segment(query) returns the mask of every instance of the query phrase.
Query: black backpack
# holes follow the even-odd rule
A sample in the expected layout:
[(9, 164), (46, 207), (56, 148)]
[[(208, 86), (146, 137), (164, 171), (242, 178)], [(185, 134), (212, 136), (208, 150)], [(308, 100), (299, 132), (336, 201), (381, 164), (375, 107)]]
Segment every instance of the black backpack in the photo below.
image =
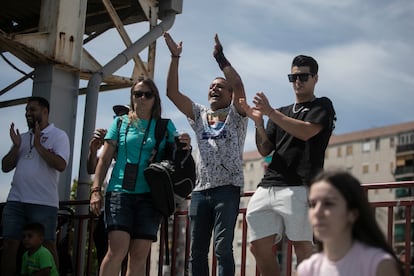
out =
[(155, 145), (149, 161), (149, 165), (144, 171), (144, 175), (150, 188), (154, 207), (165, 217), (169, 217), (174, 213), (176, 206), (182, 202), (192, 191), (194, 187), (196, 175), (195, 170), (195, 163), (190, 150), (183, 150), (175, 144), (167, 144), (166, 152), (164, 158), (159, 161), (155, 161), (159, 145), (161, 141), (167, 134), (166, 129), (169, 119), (159, 119), (156, 124), (155, 133), (156, 145)]
[(169, 119), (159, 118), (156, 123), (155, 134), (156, 144), (151, 154), (148, 167), (144, 171), (144, 175), (149, 186), (154, 207), (161, 213), (164, 219), (164, 228), (166, 256), (165, 260), (167, 265), (169, 264), (168, 231), (168, 218), (175, 212), (176, 206), (180, 204), (192, 191), (194, 187), (196, 178), (195, 163), (190, 150), (183, 150), (175, 144), (171, 144), (167, 143), (167, 147), (163, 159), (155, 162), (159, 145), (163, 138), (167, 136), (167, 126)]

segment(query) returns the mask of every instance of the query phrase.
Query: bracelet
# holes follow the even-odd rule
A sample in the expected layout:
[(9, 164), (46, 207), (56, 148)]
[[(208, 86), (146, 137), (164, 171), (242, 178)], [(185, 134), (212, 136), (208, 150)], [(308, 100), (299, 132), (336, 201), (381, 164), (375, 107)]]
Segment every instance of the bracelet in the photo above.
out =
[(171, 58), (180, 58), (180, 55), (171, 55)]
[(91, 194), (97, 192), (101, 192), (101, 187), (93, 187), (91, 190)]

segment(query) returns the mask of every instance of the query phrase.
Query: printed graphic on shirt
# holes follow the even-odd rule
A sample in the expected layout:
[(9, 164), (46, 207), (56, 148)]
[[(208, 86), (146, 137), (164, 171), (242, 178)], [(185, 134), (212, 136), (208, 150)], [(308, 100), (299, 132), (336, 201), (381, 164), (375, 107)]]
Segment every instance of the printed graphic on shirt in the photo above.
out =
[(208, 126), (204, 128), (203, 132), (202, 133), (202, 139), (223, 139), (227, 138), (227, 132), (224, 126), (225, 126), (225, 121), (227, 117), (228, 113), (229, 112), (222, 111), (219, 111), (215, 112), (208, 112), (207, 115)]

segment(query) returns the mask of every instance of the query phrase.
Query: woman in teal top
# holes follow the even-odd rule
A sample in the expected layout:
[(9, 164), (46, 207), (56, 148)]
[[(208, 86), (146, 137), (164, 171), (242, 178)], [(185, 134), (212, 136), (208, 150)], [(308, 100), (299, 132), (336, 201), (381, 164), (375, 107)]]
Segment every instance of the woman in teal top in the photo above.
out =
[[(128, 253), (128, 275), (145, 275), (146, 260), (151, 248), (151, 243), (157, 239), (157, 233), (161, 219), (161, 215), (152, 205), (149, 187), (144, 177), (143, 171), (148, 165), (148, 161), (155, 144), (155, 128), (156, 122), (161, 116), (161, 103), (158, 89), (152, 80), (147, 79), (132, 85), (130, 96), (130, 103), (131, 109), (128, 115), (115, 118), (105, 137), (104, 147), (96, 169), (94, 181), (92, 186), (90, 203), (92, 212), (99, 216), (103, 202), (101, 187), (113, 156), (116, 156), (116, 162), (105, 195), (105, 220), (108, 233), (108, 250), (100, 269), (100, 275), (118, 275), (124, 258)], [(170, 120), (167, 126), (167, 135), (161, 142), (159, 146), (159, 156), (163, 155), (168, 143), (174, 143), (174, 133), (177, 129)], [(190, 149), (190, 136), (186, 133), (179, 135), (179, 141), (188, 145), (184, 148)]]

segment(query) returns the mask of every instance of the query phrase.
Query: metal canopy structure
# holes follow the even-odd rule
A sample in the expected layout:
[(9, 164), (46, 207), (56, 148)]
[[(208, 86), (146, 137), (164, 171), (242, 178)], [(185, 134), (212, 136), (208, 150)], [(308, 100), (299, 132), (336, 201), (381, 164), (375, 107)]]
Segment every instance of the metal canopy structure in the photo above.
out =
[[(73, 52), (62, 55), (57, 50), (73, 47), (69, 44), (76, 44), (75, 38), (67, 33), (64, 29), (74, 24), (78, 17), (66, 14), (66, 7), (74, 6), (77, 1), (65, 0), (0, 0), (0, 53), (9, 52), (29, 66), (35, 68), (40, 64), (53, 64), (66, 71), (78, 71), (82, 80), (89, 80), (92, 74), (103, 66), (85, 48), (81, 48), (81, 62), (79, 66), (67, 57), (78, 54)], [(82, 0), (86, 5), (82, 35), (82, 45), (86, 44), (110, 29), (116, 28), (126, 47), (129, 47), (132, 43), (125, 29), (125, 25), (140, 23), (148, 23), (150, 28), (156, 25), (159, 20), (163, 20), (169, 11), (173, 10), (177, 13), (181, 13), (183, 1), (163, 0)], [(131, 76), (120, 76), (112, 75), (106, 76), (100, 88), (101, 91), (117, 89), (128, 87), (138, 78), (153, 77), (155, 58), (155, 41), (148, 45), (148, 58), (144, 63), (138, 54), (133, 59), (135, 63), (135, 69)], [(56, 44), (61, 48), (56, 48), (53, 53), (46, 50), (53, 34), (49, 25), (54, 24), (53, 20), (44, 20), (53, 16), (60, 17), (53, 12), (58, 12), (65, 15), (66, 19), (61, 22), (62, 28), (56, 35)], [(6, 93), (28, 78), (33, 78), (33, 71), (0, 91), (0, 96)], [(5, 102), (0, 100), (0, 108), (24, 103), (23, 99), (17, 99)], [(79, 93), (84, 94), (86, 90), (80, 89)], [(78, 7), (76, 12), (83, 12)], [(62, 3), (60, 8), (56, 6)], [(56, 17), (54, 21), (60, 21)]]
[[(13, 96), (11, 90), (29, 78), (33, 80), (32, 95), (46, 97), (51, 105), (50, 120), (68, 133), (73, 152), (78, 96), (86, 93), (86, 99), (79, 173), (78, 198), (82, 199), (88, 194), (90, 177), (86, 173), (85, 162), (88, 150), (88, 141), (95, 127), (95, 121), (99, 91), (111, 90), (130, 87), (134, 81), (144, 78), (153, 78), (156, 52), (156, 40), (172, 26), (176, 15), (182, 12), (182, 0), (20, 0), (16, 1), (0, 0), (0, 53), (8, 52), (34, 70), (26, 74), (0, 91), (0, 97), (6, 93)], [(125, 46), (125, 50), (120, 53), (113, 53), (113, 59), (105, 65), (100, 64), (95, 57), (84, 48), (85, 44), (97, 38), (106, 31), (114, 28), (116, 29)], [(72, 180), (71, 168), (73, 160), (71, 159), (67, 169), (61, 176), (59, 188), (64, 187), (59, 193), (61, 200), (68, 199)], [(132, 42), (124, 26), (137, 23), (148, 23), (148, 32), (136, 41)], [(132, 59), (134, 63), (134, 68), (130, 76), (118, 76), (113, 74)], [(27, 103), (25, 98), (12, 98), (12, 100), (0, 100), (0, 108)], [(88, 81), (88, 88), (79, 88), (80, 79)], [(138, 53), (147, 49), (146, 61), (142, 60)]]
[[(156, 40), (173, 25), (176, 14), (182, 13), (182, 0), (0, 0), (0, 54), (6, 59), (3, 53), (8, 52), (32, 68), (32, 72), (26, 74), (0, 91), (0, 108), (27, 103), (25, 98), (2, 101), (1, 96), (8, 92), (12, 96), (11, 90), (29, 78), (33, 80), (32, 95), (46, 97), (50, 103), (50, 120), (68, 133), (72, 153), (66, 170), (60, 175), (59, 192), (60, 201), (69, 199), (72, 180), (72, 167), (78, 96), (82, 94), (86, 94), (82, 137), (81, 154), (79, 162), (79, 173), (77, 199), (89, 199), (90, 176), (86, 172), (86, 161), (89, 148), (89, 140), (94, 130), (99, 92), (130, 87), (134, 81), (144, 78), (153, 78), (156, 52)], [(125, 50), (120, 53), (113, 53), (113, 58), (105, 65), (100, 64), (95, 57), (84, 48), (85, 44), (95, 39), (108, 30), (115, 27), (125, 46)], [(124, 26), (137, 23), (145, 23), (149, 25), (148, 32), (133, 43)], [(130, 76), (118, 76), (113, 74), (130, 60), (134, 60), (134, 69)], [(77, 214), (87, 214), (89, 210), (86, 205), (76, 210)], [(140, 58), (139, 53), (144, 50), (148, 51), (146, 62)], [(86, 239), (82, 238), (76, 244), (78, 248), (84, 248)], [(80, 79), (88, 81), (87, 88), (79, 88)], [(76, 250), (81, 255), (74, 257), (79, 260), (84, 260), (82, 250)], [(82, 233), (77, 237), (84, 237), (87, 229), (83, 228)]]

